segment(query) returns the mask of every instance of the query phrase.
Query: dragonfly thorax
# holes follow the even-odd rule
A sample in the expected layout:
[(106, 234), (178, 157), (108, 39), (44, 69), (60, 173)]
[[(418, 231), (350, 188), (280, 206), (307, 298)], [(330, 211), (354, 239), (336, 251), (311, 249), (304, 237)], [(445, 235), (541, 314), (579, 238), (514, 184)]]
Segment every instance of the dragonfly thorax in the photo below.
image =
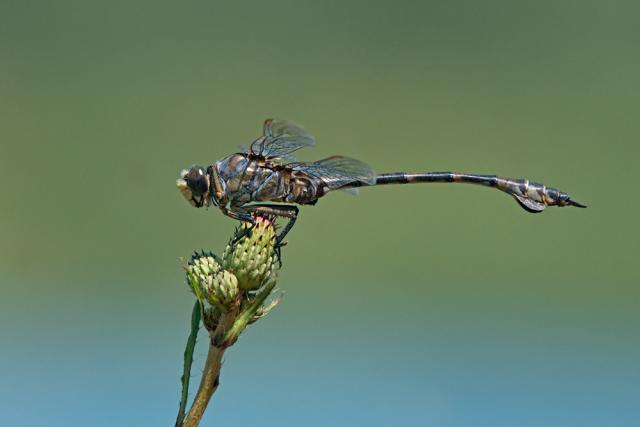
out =
[(284, 192), (288, 191), (288, 185), (286, 185), (286, 171), (276, 168), (264, 159), (254, 158), (242, 153), (236, 153), (216, 162), (215, 167), (218, 176), (221, 189), (231, 207), (243, 205), (247, 203), (259, 201), (276, 201), (282, 197)]
[(218, 175), (218, 176), (227, 188), (232, 187), (231, 191), (237, 190), (237, 185), (246, 173), (251, 162), (246, 155), (240, 153), (236, 153), (226, 157), (221, 160), (216, 162), (215, 165)]

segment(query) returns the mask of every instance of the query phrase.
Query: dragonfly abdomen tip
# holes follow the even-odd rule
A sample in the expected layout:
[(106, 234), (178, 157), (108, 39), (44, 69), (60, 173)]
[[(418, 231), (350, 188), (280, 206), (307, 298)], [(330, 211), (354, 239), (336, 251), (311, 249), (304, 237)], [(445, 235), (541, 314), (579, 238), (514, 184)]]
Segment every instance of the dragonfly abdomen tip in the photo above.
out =
[(571, 206), (574, 206), (580, 208), (587, 208), (587, 205), (585, 205), (581, 203), (571, 199), (569, 199), (568, 202)]

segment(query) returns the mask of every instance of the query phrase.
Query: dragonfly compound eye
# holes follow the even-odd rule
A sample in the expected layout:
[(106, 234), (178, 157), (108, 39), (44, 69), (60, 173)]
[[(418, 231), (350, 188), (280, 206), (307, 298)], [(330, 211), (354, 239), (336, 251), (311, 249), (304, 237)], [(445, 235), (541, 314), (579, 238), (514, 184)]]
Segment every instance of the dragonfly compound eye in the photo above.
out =
[(197, 166), (193, 166), (189, 171), (186, 176), (186, 180), (187, 184), (194, 195), (203, 195), (207, 193), (209, 189), (209, 179), (203, 167)]

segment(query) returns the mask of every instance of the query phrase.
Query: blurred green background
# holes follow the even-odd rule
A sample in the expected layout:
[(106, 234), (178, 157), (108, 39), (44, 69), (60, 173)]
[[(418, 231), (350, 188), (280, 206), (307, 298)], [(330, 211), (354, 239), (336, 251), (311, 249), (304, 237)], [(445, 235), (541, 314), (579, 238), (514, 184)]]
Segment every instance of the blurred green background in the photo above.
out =
[[(174, 187), (179, 170), (193, 163), (209, 164), (258, 137), (265, 117), (289, 118), (306, 126), (320, 144), (299, 154), (303, 161), (341, 153), (365, 160), (379, 171), (452, 170), (531, 178), (568, 192), (590, 209), (550, 209), (539, 216), (527, 214), (503, 193), (470, 186), (427, 185), (364, 189), (357, 198), (339, 192), (305, 208), (286, 246), (279, 285), (286, 293), (283, 305), (247, 332), (227, 356), (219, 388), (204, 425), (623, 426), (638, 425), (640, 304), (636, 180), (640, 107), (638, 2), (380, 1), (163, 2), (159, 1), (4, 1), (0, 3), (0, 176), (5, 186), (0, 199), (0, 402), (3, 424), (17, 426), (172, 425), (177, 409), (182, 354), (192, 301), (183, 280), (180, 258), (201, 247), (221, 251), (236, 223), (217, 212), (191, 209)], [(205, 353), (204, 336), (195, 361), (201, 367)]]

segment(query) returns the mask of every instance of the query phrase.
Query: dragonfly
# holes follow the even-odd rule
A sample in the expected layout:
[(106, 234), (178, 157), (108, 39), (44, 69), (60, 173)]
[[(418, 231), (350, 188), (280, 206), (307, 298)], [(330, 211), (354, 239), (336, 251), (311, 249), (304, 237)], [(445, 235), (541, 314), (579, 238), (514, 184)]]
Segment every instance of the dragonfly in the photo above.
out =
[(378, 174), (365, 162), (347, 156), (333, 156), (313, 162), (297, 162), (293, 155), (299, 149), (315, 146), (316, 140), (301, 126), (289, 120), (267, 119), (264, 123), (262, 136), (253, 141), (247, 149), (230, 155), (206, 167), (195, 165), (181, 171), (177, 186), (186, 200), (196, 208), (216, 206), (226, 215), (237, 220), (248, 222), (255, 225), (255, 214), (289, 219), (276, 238), (276, 244), (280, 245), (284, 238), (294, 225), (299, 214), (298, 205), (315, 205), (321, 197), (335, 190), (345, 190), (356, 193), (360, 187), (396, 184), (429, 183), (466, 183), (494, 188), (512, 196), (521, 207), (532, 213), (540, 213), (548, 206), (587, 208), (584, 204), (577, 202), (564, 192), (527, 179), (513, 179), (490, 175), (450, 172), (434, 172), (412, 173), (399, 172)]

